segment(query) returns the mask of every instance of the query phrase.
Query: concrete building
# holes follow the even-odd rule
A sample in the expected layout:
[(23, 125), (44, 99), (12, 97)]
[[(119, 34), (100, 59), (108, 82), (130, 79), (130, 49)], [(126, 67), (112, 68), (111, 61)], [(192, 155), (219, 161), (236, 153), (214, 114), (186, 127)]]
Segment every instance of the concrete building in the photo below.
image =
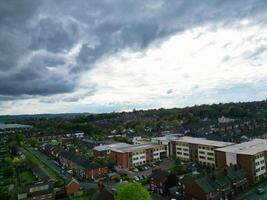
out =
[(174, 148), (173, 148), (175, 152), (174, 153), (176, 156), (182, 160), (189, 161), (195, 161), (202, 165), (213, 167), (215, 167), (215, 151), (213, 151), (217, 148), (228, 146), (233, 144), (233, 143), (218, 141), (208, 140), (204, 138), (185, 137), (181, 137), (181, 138), (174, 141), (173, 142)]
[(215, 150), (216, 154), (216, 164), (217, 168), (221, 169), (226, 167), (227, 166), (238, 164), (239, 165), (246, 171), (247, 177), (250, 183), (254, 183), (257, 182), (266, 177), (267, 150), (267, 140), (263, 139), (255, 139), (250, 141), (222, 148), (217, 149)]
[(132, 140), (133, 144), (144, 144), (151, 143), (151, 139), (149, 138), (143, 138), (140, 136), (135, 136), (137, 137), (133, 137)]
[(93, 150), (94, 155), (99, 156), (104, 156), (110, 154), (111, 150), (111, 149), (115, 149), (119, 148), (128, 147), (132, 146), (132, 145), (125, 143), (114, 143), (112, 144), (102, 145), (94, 147)]
[(166, 153), (167, 157), (172, 157), (173, 149), (172, 145), (172, 141), (176, 140), (182, 137), (184, 135), (180, 134), (168, 134), (170, 135), (166, 135), (161, 137), (157, 137), (151, 138), (151, 142), (157, 144), (162, 144), (166, 146)]
[(150, 163), (161, 160), (161, 159), (166, 157), (166, 154), (165, 145), (157, 144), (142, 144), (140, 145), (132, 145), (124, 147), (119, 147), (111, 149), (110, 156), (114, 161), (118, 167), (125, 168), (129, 168), (142, 165), (148, 163)]

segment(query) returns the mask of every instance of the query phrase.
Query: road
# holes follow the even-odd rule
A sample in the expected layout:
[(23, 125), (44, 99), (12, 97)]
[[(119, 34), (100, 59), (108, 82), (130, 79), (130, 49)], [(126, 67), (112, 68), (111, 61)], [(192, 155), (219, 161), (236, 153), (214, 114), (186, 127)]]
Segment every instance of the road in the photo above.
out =
[(258, 194), (256, 193), (256, 189), (260, 187), (262, 188), (266, 188), (267, 189), (267, 181), (263, 181), (265, 182), (256, 185), (247, 192), (237, 198), (237, 200), (266, 200), (267, 198), (267, 191), (266, 192), (262, 194)]
[(58, 166), (46, 155), (38, 150), (35, 150), (35, 149), (31, 147), (30, 147), (25, 148), (29, 151), (34, 155), (40, 160), (48, 167), (61, 177), (65, 180), (70, 176), (65, 170), (64, 173), (60, 173), (64, 171)]

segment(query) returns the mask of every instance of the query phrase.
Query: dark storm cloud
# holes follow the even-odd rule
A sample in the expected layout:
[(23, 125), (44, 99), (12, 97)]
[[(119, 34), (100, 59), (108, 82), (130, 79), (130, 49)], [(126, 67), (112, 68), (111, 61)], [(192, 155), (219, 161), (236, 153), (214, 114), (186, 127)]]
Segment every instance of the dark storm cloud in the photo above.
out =
[[(125, 0), (104, 1), (94, 0), (59, 1), (49, 0), (45, 1), (31, 0), (20, 1), (16, 0), (0, 1), (0, 95), (14, 96), (14, 100), (20, 95), (47, 95), (72, 92), (75, 88), (79, 75), (85, 70), (91, 69), (96, 62), (103, 58), (126, 48), (136, 51), (147, 48), (152, 42), (159, 41), (175, 33), (201, 25), (209, 25), (212, 30), (220, 26), (234, 26), (237, 20), (251, 18), (253, 23), (266, 24), (266, 16), (267, 2), (263, 0), (238, 0), (234, 1), (208, 0), (204, 1), (194, 0), (179, 1), (175, 0), (162, 1), (146, 0), (125, 1)], [(73, 62), (69, 63), (67, 53), (77, 44), (81, 44), (81, 49)]]

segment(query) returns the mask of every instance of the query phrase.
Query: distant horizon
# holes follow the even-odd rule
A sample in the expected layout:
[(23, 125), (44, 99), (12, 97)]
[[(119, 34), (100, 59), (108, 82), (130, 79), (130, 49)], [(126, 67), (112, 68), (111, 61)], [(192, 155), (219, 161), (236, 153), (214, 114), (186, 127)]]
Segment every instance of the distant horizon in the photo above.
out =
[(174, 107), (166, 108), (162, 107), (158, 108), (149, 108), (145, 109), (139, 108), (141, 109), (134, 108), (130, 110), (115, 111), (105, 112), (94, 113), (90, 112), (69, 112), (63, 113), (65, 112), (53, 113), (38, 113), (32, 114), (28, 113), (20, 114), (2, 115), (0, 113), (0, 117), (7, 116), (26, 116), (43, 115), (73, 115), (81, 115), (86, 114), (90, 115), (105, 114), (115, 113), (132, 112), (135, 110), (136, 111), (147, 111), (151, 110), (168, 109), (183, 109), (189, 107), (208, 105), (209, 106), (214, 105), (225, 104), (229, 104), (234, 103), (232, 104), (243, 103), (249, 103), (266, 101), (266, 99), (262, 99), (264, 100), (250, 101), (243, 101), (231, 102), (227, 102), (223, 103), (223, 102), (207, 104), (200, 104), (188, 106), (180, 107)]

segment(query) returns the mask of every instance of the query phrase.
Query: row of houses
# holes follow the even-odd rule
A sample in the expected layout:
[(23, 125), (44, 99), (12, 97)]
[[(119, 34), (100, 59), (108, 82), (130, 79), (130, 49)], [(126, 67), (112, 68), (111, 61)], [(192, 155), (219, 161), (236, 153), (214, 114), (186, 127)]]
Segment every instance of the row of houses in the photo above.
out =
[(61, 163), (65, 168), (72, 170), (74, 174), (86, 179), (93, 180), (97, 179), (104, 176), (108, 173), (108, 168), (86, 158), (78, 154), (71, 152), (59, 147), (59, 146), (47, 144), (43, 146), (43, 149), (46, 153), (51, 155), (55, 157), (57, 161)]
[(150, 178), (150, 182), (149, 187), (151, 192), (159, 194), (164, 196), (168, 196), (172, 199), (200, 199), (198, 200), (232, 199), (247, 189), (248, 183), (246, 176), (245, 170), (238, 165), (228, 167), (223, 170), (217, 170), (210, 174), (203, 176), (198, 175), (190, 174), (185, 175), (179, 178), (173, 174), (167, 172), (160, 169), (154, 170)]

